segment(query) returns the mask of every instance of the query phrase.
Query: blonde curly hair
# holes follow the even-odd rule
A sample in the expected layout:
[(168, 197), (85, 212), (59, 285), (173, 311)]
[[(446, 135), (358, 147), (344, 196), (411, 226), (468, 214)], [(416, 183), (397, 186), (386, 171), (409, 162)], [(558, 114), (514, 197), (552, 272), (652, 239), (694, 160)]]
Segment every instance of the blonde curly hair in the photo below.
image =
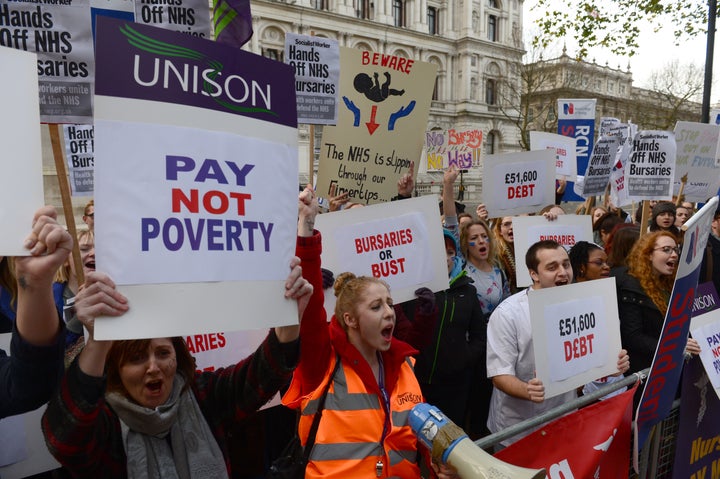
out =
[(385, 287), (390, 291), (389, 285), (384, 281), (374, 277), (364, 276), (359, 277), (352, 273), (348, 272), (343, 272), (337, 278), (333, 286), (335, 296), (337, 298), (334, 311), (336, 319), (347, 333), (347, 325), (342, 319), (344, 313), (349, 312), (356, 315), (356, 306), (360, 297), (371, 284), (379, 284)]
[(677, 243), (677, 239), (675, 235), (667, 231), (658, 231), (642, 236), (635, 244), (629, 254), (627, 260), (628, 270), (629, 274), (636, 278), (647, 295), (653, 302), (663, 315), (665, 315), (668, 307), (669, 296), (673, 286), (675, 276), (675, 272), (671, 275), (658, 275), (654, 273), (651, 258), (653, 251), (656, 247), (657, 240), (661, 237), (666, 237), (670, 238)]

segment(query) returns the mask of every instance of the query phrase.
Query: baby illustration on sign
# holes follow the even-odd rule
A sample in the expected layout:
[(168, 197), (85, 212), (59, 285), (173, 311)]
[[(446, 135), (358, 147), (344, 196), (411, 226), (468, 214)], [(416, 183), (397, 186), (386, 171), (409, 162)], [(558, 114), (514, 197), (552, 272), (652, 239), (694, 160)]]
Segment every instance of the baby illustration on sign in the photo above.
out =
[(370, 100), (377, 103), (384, 101), (389, 95), (400, 96), (404, 94), (405, 90), (390, 89), (391, 76), (389, 72), (384, 72), (385, 81), (381, 86), (379, 80), (379, 76), (377, 72), (375, 72), (372, 79), (367, 73), (360, 73), (355, 76), (353, 83), (355, 88), (359, 93), (363, 94)]

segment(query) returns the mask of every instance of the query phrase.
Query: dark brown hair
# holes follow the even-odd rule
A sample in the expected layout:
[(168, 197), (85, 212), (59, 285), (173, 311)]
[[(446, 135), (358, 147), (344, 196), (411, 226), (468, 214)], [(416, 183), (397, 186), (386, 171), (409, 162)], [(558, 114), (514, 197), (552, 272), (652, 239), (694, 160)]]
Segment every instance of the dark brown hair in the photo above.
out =
[[(128, 396), (127, 392), (122, 382), (120, 375), (120, 370), (122, 366), (126, 364), (133, 355), (147, 351), (152, 339), (140, 339), (138, 340), (123, 340), (114, 342), (107, 356), (105, 368), (107, 377), (107, 390), (111, 392), (118, 392)], [(170, 338), (175, 351), (177, 362), (177, 372), (182, 375), (186, 382), (186, 388), (192, 384), (194, 377), (196, 367), (194, 358), (192, 357), (183, 338), (179, 337)]]

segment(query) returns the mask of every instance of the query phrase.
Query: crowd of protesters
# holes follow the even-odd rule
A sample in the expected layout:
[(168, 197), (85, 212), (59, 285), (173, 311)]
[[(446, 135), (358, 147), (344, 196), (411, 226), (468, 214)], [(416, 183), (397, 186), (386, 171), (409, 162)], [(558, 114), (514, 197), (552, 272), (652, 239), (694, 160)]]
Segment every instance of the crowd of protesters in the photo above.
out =
[[(520, 252), (514, 244), (513, 216), (489, 218), (483, 204), (478, 205), (474, 215), (460, 211), (451, 194), (459, 171), (450, 167), (443, 176), (442, 223), (449, 288), (443, 292), (420, 288), (414, 301), (395, 305), (387, 284), (375, 278), (321, 269), (322, 236), (313, 226), (321, 207), (310, 185), (299, 193), (297, 256), (291, 263), (284, 297), (298, 301), (300, 326), (275, 328), (254, 354), (230, 367), (200, 374), (182, 337), (124, 341), (97, 341), (93, 336), (96, 316), (121, 316), (130, 306), (109, 276), (95, 270), (93, 202), (85, 207), (83, 218), (88, 227), (78, 234), (85, 283), (80, 285), (69, 257), (73, 238), (57, 223), (54, 209), (47, 207), (36, 212), (26, 244), (29, 257), (0, 257), (0, 322), (4, 332), (12, 332), (11, 354), (0, 357), (0, 417), (23, 413), (50, 401), (41, 422), (49, 450), (64, 467), (52, 477), (262, 477), (262, 471), (245, 470), (237, 455), (237, 431), (262, 415), (279, 418), (287, 435), (297, 434), (306, 445), (320, 396), (332, 403), (314, 434), (305, 477), (341, 477), (365, 469), (380, 477), (456, 477), (452, 468), (432, 462), (407, 424), (407, 411), (419, 402), (432, 402), (475, 439), (497, 431), (573, 399), (579, 391), (545, 399), (543, 382), (536, 378), (527, 291), (615, 276), (622, 348), (617, 354), (617, 373), (597, 381), (606, 382), (649, 367), (659, 338), (679, 260), (683, 224), (694, 214), (694, 204), (653, 201), (647, 225), (631, 219), (640, 217), (613, 207), (580, 208), (576, 213), (590, 215), (595, 241), (578, 241), (569, 251), (554, 241), (541, 241)], [(720, 287), (720, 208), (715, 212), (700, 279)], [(324, 289), (331, 285), (338, 299), (330, 322), (323, 309)], [(357, 206), (343, 194), (327, 198), (331, 213)], [(412, 171), (399, 180), (397, 201), (413, 196)], [(524, 261), (533, 283), (526, 289), (517, 285), (516, 261)], [(537, 212), (551, 222), (565, 212), (559, 205), (551, 205)], [(256, 415), (256, 410), (280, 391), (283, 404)], [(259, 431), (266, 440), (255, 443), (269, 446), (273, 432), (264, 421)], [(699, 354), (700, 344), (688, 337), (686, 353)], [(410, 394), (414, 401), (396, 401), (397, 394)], [(265, 468), (277, 451), (265, 455)], [(517, 440), (519, 436), (501, 443), (500, 448)]]

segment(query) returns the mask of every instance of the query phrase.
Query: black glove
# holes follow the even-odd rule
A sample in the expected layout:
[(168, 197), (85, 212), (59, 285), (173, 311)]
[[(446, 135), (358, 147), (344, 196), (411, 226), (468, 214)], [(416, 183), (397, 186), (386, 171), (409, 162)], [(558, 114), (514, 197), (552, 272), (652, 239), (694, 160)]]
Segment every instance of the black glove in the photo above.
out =
[(326, 289), (332, 287), (334, 283), (335, 279), (332, 271), (329, 270), (324, 268), (321, 268), (322, 278), (322, 285), (323, 289)]
[(418, 311), (422, 314), (430, 314), (434, 310), (435, 304), (435, 296), (433, 292), (429, 288), (425, 287), (421, 287), (414, 292), (418, 299)]

